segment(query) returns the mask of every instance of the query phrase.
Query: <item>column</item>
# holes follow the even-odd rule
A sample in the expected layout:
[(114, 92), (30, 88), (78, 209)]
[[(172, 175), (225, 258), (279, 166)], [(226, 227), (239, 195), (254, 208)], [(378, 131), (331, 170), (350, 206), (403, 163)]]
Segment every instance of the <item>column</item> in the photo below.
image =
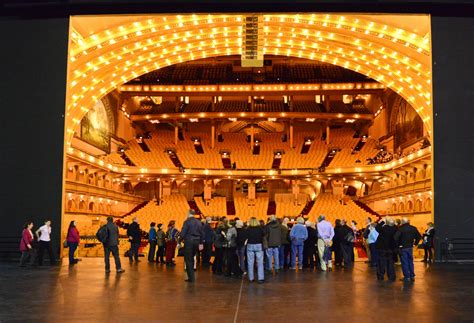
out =
[(214, 112), (216, 107), (216, 100), (217, 100), (216, 96), (212, 96), (211, 99), (211, 111)]
[(293, 125), (290, 121), (290, 131), (289, 135), (290, 139), (290, 148), (294, 148), (294, 132)]
[(211, 148), (213, 149), (215, 146), (215, 126), (214, 121), (211, 126)]
[(251, 112), (255, 112), (254, 100), (253, 97), (249, 96), (249, 98), (251, 106)]
[(174, 140), (176, 146), (178, 143), (178, 137), (179, 129), (177, 124), (175, 124), (175, 128), (174, 126), (175, 129)]
[(250, 131), (251, 130), (250, 148), (251, 150), (253, 149), (254, 141), (254, 133), (253, 122), (251, 125)]
[(330, 141), (330, 128), (328, 123), (326, 126), (326, 144), (329, 145)]

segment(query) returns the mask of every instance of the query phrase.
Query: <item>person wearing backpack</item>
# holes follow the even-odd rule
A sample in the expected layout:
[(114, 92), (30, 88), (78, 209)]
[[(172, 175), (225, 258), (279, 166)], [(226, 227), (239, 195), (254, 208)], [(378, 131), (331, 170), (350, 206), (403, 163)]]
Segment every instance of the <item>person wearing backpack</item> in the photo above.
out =
[(119, 255), (119, 251), (118, 247), (119, 243), (118, 239), (119, 237), (119, 231), (117, 226), (113, 222), (113, 217), (107, 217), (107, 224), (100, 228), (96, 235), (99, 241), (103, 244), (104, 248), (104, 253), (105, 271), (107, 274), (110, 273), (110, 263), (109, 261), (110, 253), (112, 253), (115, 262), (116, 272), (121, 273), (125, 272), (125, 270), (121, 268), (121, 263)]

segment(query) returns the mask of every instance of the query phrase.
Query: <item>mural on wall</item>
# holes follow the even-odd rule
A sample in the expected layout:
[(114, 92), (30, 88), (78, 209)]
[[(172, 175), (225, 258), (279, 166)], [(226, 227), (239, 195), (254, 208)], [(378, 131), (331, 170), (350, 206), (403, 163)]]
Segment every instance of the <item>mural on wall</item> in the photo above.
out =
[(398, 101), (398, 106), (396, 106), (396, 110), (395, 129), (395, 147), (397, 148), (418, 139), (423, 137), (423, 122), (421, 118), (417, 113), (414, 108), (410, 105), (403, 99)]
[(110, 152), (110, 127), (108, 114), (103, 102), (100, 99), (95, 105), (86, 115), (81, 122), (81, 139), (90, 144), (108, 153)]

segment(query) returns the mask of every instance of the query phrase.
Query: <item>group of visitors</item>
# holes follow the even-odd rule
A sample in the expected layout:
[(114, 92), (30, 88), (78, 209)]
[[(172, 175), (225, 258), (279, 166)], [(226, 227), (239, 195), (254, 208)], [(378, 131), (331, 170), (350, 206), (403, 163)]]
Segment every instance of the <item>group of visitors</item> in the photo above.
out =
[[(325, 218), (324, 214), (319, 216), (316, 224), (299, 216), (293, 225), (288, 218), (278, 219), (272, 214), (266, 223), (253, 217), (246, 224), (238, 218), (230, 220), (222, 216), (213, 229), (210, 216), (202, 221), (195, 218), (194, 210), (189, 210), (181, 232), (175, 226), (175, 221), (170, 221), (166, 233), (162, 228), (162, 224), (151, 223), (148, 235), (149, 245), (148, 262), (175, 266), (174, 258), (177, 246), (184, 257), (187, 276), (186, 281), (194, 282), (196, 265), (201, 262), (204, 269), (211, 267), (214, 274), (237, 278), (247, 275), (250, 282), (264, 283), (266, 274), (286, 269), (318, 268), (323, 271), (333, 270), (332, 253), (334, 253), (335, 266), (353, 268), (354, 258), (354, 243), (359, 235), (364, 239), (370, 267), (377, 267), (377, 280), (383, 280), (386, 274), (390, 282), (395, 280), (395, 263), (400, 259), (405, 282), (414, 281), (413, 249), (422, 239), (425, 252), (424, 262), (432, 262), (435, 230), (433, 223), (428, 223), (428, 228), (423, 235), (403, 217), (398, 225), (394, 219), (387, 217), (376, 222), (368, 218), (366, 227), (362, 230), (357, 230), (357, 224), (354, 220), (349, 224), (343, 219), (336, 220), (334, 228)], [(51, 265), (56, 264), (51, 242), (51, 221), (47, 220), (44, 225), (33, 233), (33, 224), (30, 220), (25, 224), (20, 243), (21, 258), (19, 266), (34, 265), (42, 265), (44, 252), (48, 252)], [(123, 273), (119, 253), (119, 229), (111, 217), (107, 217), (107, 223), (98, 230), (96, 237), (103, 244), (106, 274), (110, 272), (110, 254), (114, 256), (116, 273)], [(126, 229), (131, 248), (128, 252), (130, 263), (139, 262), (139, 250), (143, 235), (137, 217)], [(71, 221), (63, 247), (69, 247), (69, 264), (74, 266), (79, 260), (73, 257), (81, 240), (75, 221)], [(211, 264), (211, 258), (214, 253), (214, 258)]]

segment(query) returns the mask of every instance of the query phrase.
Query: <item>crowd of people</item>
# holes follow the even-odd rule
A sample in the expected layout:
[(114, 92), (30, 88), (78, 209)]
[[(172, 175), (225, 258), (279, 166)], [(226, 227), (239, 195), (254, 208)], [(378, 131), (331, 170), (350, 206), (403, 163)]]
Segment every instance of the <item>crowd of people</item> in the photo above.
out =
[[(278, 219), (273, 215), (269, 216), (266, 223), (253, 217), (245, 223), (238, 218), (229, 220), (222, 216), (217, 223), (209, 217), (201, 220), (197, 219), (193, 210), (189, 210), (181, 231), (176, 228), (175, 221), (170, 221), (165, 232), (162, 224), (151, 223), (147, 236), (149, 246), (148, 251), (148, 262), (161, 264), (171, 267), (175, 266), (176, 248), (184, 258), (187, 282), (195, 281), (195, 269), (200, 265), (204, 268), (211, 268), (213, 274), (236, 278), (247, 276), (249, 281), (261, 283), (265, 282), (265, 274), (277, 273), (283, 270), (301, 270), (305, 268), (317, 268), (323, 271), (332, 271), (334, 265), (350, 269), (354, 263), (354, 246), (356, 241), (363, 241), (362, 247), (367, 251), (369, 267), (376, 267), (377, 280), (384, 280), (386, 274), (389, 281), (395, 281), (395, 263), (400, 260), (404, 277), (400, 279), (407, 282), (414, 281), (413, 249), (421, 240), (425, 253), (424, 262), (433, 262), (434, 230), (433, 223), (428, 223), (428, 228), (422, 236), (414, 226), (410, 225), (408, 217), (397, 221), (389, 217), (373, 221), (368, 217), (366, 227), (359, 230), (355, 221), (348, 222), (343, 219), (335, 220), (335, 227), (320, 214), (316, 224), (299, 216), (294, 222), (286, 218)], [(51, 242), (51, 221), (47, 220), (33, 235), (33, 225), (31, 221), (25, 224), (20, 243), (21, 258), (19, 266), (34, 265), (43, 265), (43, 252), (48, 251), (51, 265), (56, 264)], [(119, 228), (114, 222), (113, 217), (109, 217), (106, 224), (98, 230), (96, 237), (104, 245), (105, 273), (110, 273), (110, 253), (114, 256), (116, 273), (123, 273), (119, 252)], [(139, 262), (139, 250), (143, 240), (144, 233), (140, 228), (138, 219), (134, 218), (132, 223), (127, 227), (127, 236), (131, 246), (127, 252), (130, 263)], [(75, 265), (79, 261), (73, 256), (81, 240), (75, 221), (70, 222), (64, 246), (69, 248), (69, 265)]]

